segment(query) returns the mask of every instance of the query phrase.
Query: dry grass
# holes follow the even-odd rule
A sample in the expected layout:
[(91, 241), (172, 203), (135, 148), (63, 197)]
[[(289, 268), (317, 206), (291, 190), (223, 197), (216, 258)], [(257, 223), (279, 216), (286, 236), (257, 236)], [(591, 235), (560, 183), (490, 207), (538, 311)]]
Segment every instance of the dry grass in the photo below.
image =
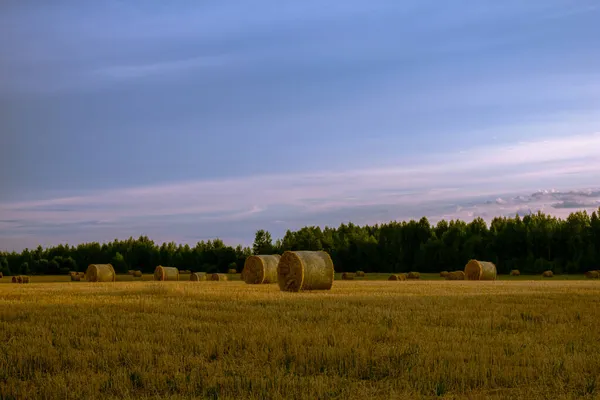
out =
[(401, 285), (385, 281), (339, 281), (328, 291), (286, 293), (274, 285), (247, 285), (239, 281), (223, 285), (217, 282), (125, 282), (72, 285), (65, 283), (32, 283), (28, 285), (4, 285), (0, 293), (0, 332), (0, 398), (144, 398), (295, 399), (436, 398), (507, 398), (538, 399), (597, 398), (600, 394), (600, 329), (600, 285), (597, 281), (477, 282), (437, 281), (408, 281)]

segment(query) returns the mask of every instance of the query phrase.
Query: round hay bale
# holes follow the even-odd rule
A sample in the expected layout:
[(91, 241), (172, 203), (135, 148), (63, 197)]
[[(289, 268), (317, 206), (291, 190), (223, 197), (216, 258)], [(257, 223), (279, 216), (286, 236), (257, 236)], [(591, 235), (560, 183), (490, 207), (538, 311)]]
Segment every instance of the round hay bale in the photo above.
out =
[(228, 274), (237, 274), (237, 270), (235, 269), (229, 269), (228, 272)]
[(85, 279), (85, 272), (79, 272), (78, 275), (79, 275), (81, 279)]
[(553, 272), (549, 270), (542, 272), (542, 277), (550, 278), (554, 276)]
[(441, 271), (440, 273), (440, 277), (446, 278), (448, 276), (449, 272), (447, 271)]
[(81, 281), (81, 277), (77, 274), (73, 275), (70, 276), (71, 281)]
[(190, 274), (190, 281), (206, 281), (207, 279), (207, 274), (203, 272), (198, 272)]
[(407, 280), (407, 275), (403, 273), (401, 274), (392, 274), (388, 279), (388, 280), (395, 281), (403, 281)]
[(273, 255), (253, 255), (246, 258), (243, 270), (242, 271), (242, 279), (248, 284), (268, 284), (277, 282), (277, 266), (281, 258), (279, 254)]
[(179, 270), (174, 267), (167, 267), (158, 265), (155, 269), (154, 274), (154, 280), (159, 281), (179, 281)]
[(356, 275), (357, 274), (349, 272), (346, 272), (342, 273), (342, 280), (354, 280), (354, 279)]
[(78, 275), (78, 272), (74, 271), (69, 271), (69, 275), (71, 276)]
[(513, 276), (520, 276), (520, 271), (515, 269), (516, 270), (511, 270), (510, 275)]
[(143, 274), (141, 270), (136, 270), (138, 271), (134, 271), (133, 276), (135, 278), (140, 278), (144, 275)]
[(407, 279), (420, 279), (420, 273), (418, 272), (409, 272), (407, 276)]
[(24, 283), (22, 284), (29, 283), (30, 283), (30, 279), (29, 276), (20, 276), (20, 282), (18, 283)]
[(449, 272), (447, 276), (446, 275), (446, 280), (465, 280), (465, 275), (464, 271), (459, 271), (461, 270), (457, 271)]
[(600, 274), (598, 271), (594, 270), (592, 271), (587, 271), (584, 275), (589, 279), (598, 279), (600, 278)]
[(361, 278), (365, 277), (365, 272), (363, 271), (356, 271), (356, 277), (361, 277)]
[(116, 282), (116, 274), (112, 265), (110, 264), (90, 264), (87, 269), (85, 275), (89, 282)]
[(490, 262), (474, 260), (470, 260), (466, 265), (464, 271), (466, 280), (496, 280), (497, 274), (496, 268), (495, 264)]
[(11, 281), (13, 282), (11, 283), (18, 283), (17, 280), (17, 276), (13, 276)]
[(335, 271), (333, 262), (329, 254), (324, 251), (285, 251), (280, 260), (277, 267), (278, 283), (281, 291), (297, 292), (307, 290), (330, 290), (333, 284)]
[(212, 275), (211, 273), (210, 280), (213, 281), (227, 281), (228, 279), (228, 278), (226, 274), (218, 273), (213, 273)]

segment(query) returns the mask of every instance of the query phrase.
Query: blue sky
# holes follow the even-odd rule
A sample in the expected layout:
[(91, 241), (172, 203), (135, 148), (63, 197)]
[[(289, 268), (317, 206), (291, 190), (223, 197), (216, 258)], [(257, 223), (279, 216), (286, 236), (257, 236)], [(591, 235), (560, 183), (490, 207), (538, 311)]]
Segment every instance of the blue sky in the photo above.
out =
[(6, 0), (0, 6), (0, 248), (9, 250), (64, 242), (103, 241), (146, 234), (158, 241), (190, 242), (218, 237), (231, 244), (251, 244), (256, 229), (267, 228), (276, 236), (305, 225), (337, 225), (342, 222), (370, 223), (427, 216), (431, 219), (489, 217), (539, 210), (563, 216), (576, 209), (597, 209), (600, 204), (600, 23), (600, 4), (595, 1), (334, 1), (200, 1), (65, 1), (42, 2)]

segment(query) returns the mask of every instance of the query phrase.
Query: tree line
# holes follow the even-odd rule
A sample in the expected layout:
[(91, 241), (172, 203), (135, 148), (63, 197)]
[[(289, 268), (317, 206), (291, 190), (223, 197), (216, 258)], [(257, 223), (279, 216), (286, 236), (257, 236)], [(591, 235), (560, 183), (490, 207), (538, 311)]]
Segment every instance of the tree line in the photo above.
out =
[(494, 262), (502, 275), (515, 268), (524, 273), (538, 274), (549, 269), (556, 273), (580, 273), (600, 267), (600, 209), (590, 214), (585, 211), (577, 211), (562, 219), (540, 212), (523, 216), (494, 218), (489, 225), (479, 217), (468, 223), (461, 220), (442, 220), (434, 225), (425, 219), (360, 226), (350, 223), (334, 227), (307, 226), (296, 231), (288, 230), (283, 237), (274, 242), (269, 231), (258, 230), (252, 247), (228, 246), (219, 239), (199, 242), (193, 247), (172, 242), (159, 245), (146, 236), (100, 244), (96, 242), (80, 244), (76, 246), (62, 245), (46, 248), (26, 249), (21, 252), (0, 253), (0, 269), (5, 275), (18, 274), (61, 274), (70, 271), (84, 271), (89, 264), (111, 263), (120, 274), (132, 269), (141, 270), (145, 273), (152, 273), (157, 265), (172, 266), (193, 271), (224, 272), (233, 267), (241, 272), (246, 258), (253, 254), (281, 254), (287, 250), (325, 250), (331, 255), (337, 272), (350, 272), (361, 270), (367, 272), (433, 272), (462, 269), (470, 258)]

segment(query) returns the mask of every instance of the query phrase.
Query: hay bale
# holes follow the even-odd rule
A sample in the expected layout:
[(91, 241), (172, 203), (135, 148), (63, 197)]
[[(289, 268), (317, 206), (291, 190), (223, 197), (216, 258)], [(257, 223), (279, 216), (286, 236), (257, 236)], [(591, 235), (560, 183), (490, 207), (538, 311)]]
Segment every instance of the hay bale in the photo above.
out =
[(542, 272), (542, 277), (550, 278), (554, 276), (553, 272), (549, 270)]
[(78, 275), (79, 275), (81, 279), (85, 279), (85, 272), (79, 272)]
[(229, 269), (228, 272), (228, 274), (237, 274), (237, 270), (235, 269)]
[(447, 276), (446, 275), (446, 280), (465, 280), (465, 272), (460, 270), (458, 271), (449, 272)]
[(138, 271), (134, 271), (133, 276), (135, 278), (140, 278), (144, 275), (143, 274), (141, 270), (136, 270)]
[(407, 279), (407, 274), (401, 273), (403, 274), (392, 274), (388, 279), (388, 280), (395, 281), (406, 281)]
[(87, 269), (85, 275), (89, 282), (116, 282), (116, 274), (114, 269), (111, 264), (90, 264)]
[(17, 276), (13, 276), (11, 281), (13, 282), (11, 283), (18, 283), (17, 280)]
[(78, 272), (74, 271), (69, 271), (69, 275), (71, 276), (78, 275)]
[(440, 277), (446, 278), (448, 276), (449, 272), (447, 271), (441, 271), (440, 273)]
[(599, 279), (600, 277), (600, 272), (599, 272), (595, 270), (591, 271), (588, 271), (584, 274), (586, 278), (591, 279)]
[(407, 279), (420, 279), (420, 273), (418, 272), (409, 272), (407, 276)]
[(226, 274), (218, 273), (213, 273), (212, 275), (211, 273), (210, 280), (213, 281), (227, 281), (228, 279), (228, 278)]
[(342, 273), (342, 280), (354, 280), (354, 279), (356, 275), (357, 274), (349, 272), (346, 272)]
[(248, 284), (268, 284), (277, 282), (277, 266), (281, 258), (279, 254), (273, 255), (253, 255), (246, 258), (242, 272), (242, 279)]
[(29, 283), (30, 283), (30, 279), (29, 276), (20, 276), (20, 282), (18, 283), (24, 283), (22, 284)]
[(496, 266), (491, 262), (482, 261), (474, 260), (470, 260), (466, 265), (464, 271), (466, 280), (496, 280), (497, 275)]
[(333, 284), (335, 271), (333, 262), (329, 254), (324, 251), (285, 251), (280, 260), (277, 267), (278, 283), (281, 291), (288, 291), (295, 292), (307, 290), (330, 290)]
[(356, 271), (356, 277), (361, 277), (361, 278), (365, 277), (365, 272), (363, 271)]
[(515, 269), (516, 270), (511, 270), (510, 275), (513, 276), (520, 276), (520, 271)]
[(154, 274), (154, 280), (159, 281), (178, 281), (180, 273), (178, 269), (174, 267), (167, 267), (158, 265), (155, 269)]
[(81, 281), (81, 277), (77, 274), (73, 275), (71, 275), (70, 278), (71, 281)]
[(201, 273), (192, 273), (190, 276), (190, 281), (206, 281), (207, 279), (207, 274), (203, 272), (199, 272)]

